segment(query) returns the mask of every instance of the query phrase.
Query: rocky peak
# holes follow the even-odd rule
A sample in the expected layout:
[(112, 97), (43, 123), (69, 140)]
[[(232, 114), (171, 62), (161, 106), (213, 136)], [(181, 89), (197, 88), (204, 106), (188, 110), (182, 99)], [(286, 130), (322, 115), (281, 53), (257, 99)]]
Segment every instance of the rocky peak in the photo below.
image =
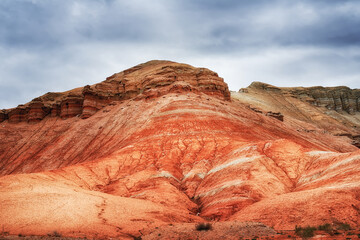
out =
[(36, 122), (40, 121), (47, 116), (66, 118), (80, 116), (83, 118), (87, 118), (95, 114), (98, 110), (115, 101), (120, 101), (130, 99), (138, 100), (143, 98), (148, 99), (158, 97), (166, 94), (170, 92), (200, 92), (226, 100), (230, 100), (230, 94), (227, 84), (214, 72), (205, 68), (196, 68), (189, 65), (168, 61), (153, 60), (133, 67), (108, 77), (105, 81), (93, 85), (75, 89), (66, 92), (58, 93), (48, 93), (35, 99), (24, 105), (20, 105), (14, 109), (0, 110), (0, 122), (8, 119), (12, 123), (25, 121), (30, 122)]

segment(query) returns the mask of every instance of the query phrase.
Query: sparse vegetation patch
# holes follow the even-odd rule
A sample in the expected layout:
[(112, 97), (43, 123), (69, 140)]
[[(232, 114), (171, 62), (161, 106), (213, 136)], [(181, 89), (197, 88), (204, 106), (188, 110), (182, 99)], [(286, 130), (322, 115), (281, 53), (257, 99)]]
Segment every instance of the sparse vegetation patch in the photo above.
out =
[(296, 226), (295, 229), (295, 234), (303, 238), (309, 238), (314, 236), (314, 233), (316, 229), (315, 227), (308, 226), (304, 228)]
[(324, 231), (329, 234), (332, 235), (333, 235), (333, 228), (331, 224), (327, 223), (326, 224), (320, 225), (319, 225), (317, 229), (323, 231)]
[(345, 223), (340, 223), (337, 227), (338, 230), (342, 230), (347, 231), (351, 229), (351, 226), (349, 224)]
[(200, 223), (196, 225), (196, 230), (199, 231), (207, 231), (212, 229), (212, 225), (209, 223)]

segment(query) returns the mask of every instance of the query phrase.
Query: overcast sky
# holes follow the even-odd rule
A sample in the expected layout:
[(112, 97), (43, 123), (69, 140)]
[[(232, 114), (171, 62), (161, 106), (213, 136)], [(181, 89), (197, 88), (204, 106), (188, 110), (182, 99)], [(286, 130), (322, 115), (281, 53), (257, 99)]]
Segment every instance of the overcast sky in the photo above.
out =
[(170, 60), (189, 64), (198, 67), (206, 67), (218, 73), (228, 84), (230, 89), (235, 91), (247, 86), (253, 81), (260, 81), (279, 86), (312, 86), (316, 85), (329, 86), (345, 85), (354, 88), (360, 88), (360, 0), (354, 0), (176, 0), (7, 0), (0, 0), (0, 109), (14, 107), (50, 91), (63, 91), (78, 87), (103, 81), (106, 77), (143, 62), (155, 59)]

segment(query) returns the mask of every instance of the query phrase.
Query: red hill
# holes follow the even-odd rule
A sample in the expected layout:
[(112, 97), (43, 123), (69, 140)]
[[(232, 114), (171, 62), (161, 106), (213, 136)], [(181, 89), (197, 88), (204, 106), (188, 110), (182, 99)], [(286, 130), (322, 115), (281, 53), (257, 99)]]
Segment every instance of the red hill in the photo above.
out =
[[(338, 108), (335, 101), (324, 99), (333, 91), (341, 96), (347, 93), (348, 99), (360, 99), (355, 90), (290, 88), (284, 89), (260, 83), (256, 83), (238, 93), (230, 93), (222, 78), (210, 70), (167, 61), (151, 61), (113, 75), (100, 83), (62, 93), (48, 93), (14, 109), (2, 110), (0, 117), (0, 192), (0, 227), (9, 234), (42, 235), (57, 232), (63, 236), (101, 238), (115, 237), (129, 239), (141, 236), (145, 239), (155, 239), (154, 234), (166, 234), (163, 238), (169, 238), (172, 233), (163, 227), (173, 224), (179, 231), (200, 222), (215, 221), (212, 238), (223, 239), (222, 234), (233, 226), (245, 228), (252, 234), (273, 235), (275, 230), (293, 230), (295, 226), (348, 223), (351, 227), (360, 227), (360, 152), (355, 145), (360, 131), (359, 109), (356, 104), (343, 104)], [(241, 223), (249, 221), (258, 223)]]

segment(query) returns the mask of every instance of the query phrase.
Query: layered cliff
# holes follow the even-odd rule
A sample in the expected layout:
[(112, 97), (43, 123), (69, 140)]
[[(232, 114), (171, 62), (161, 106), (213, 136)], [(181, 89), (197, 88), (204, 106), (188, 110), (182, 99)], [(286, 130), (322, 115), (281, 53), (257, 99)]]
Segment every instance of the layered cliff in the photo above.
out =
[(302, 87), (286, 88), (282, 88), (259, 82), (253, 82), (248, 88), (244, 88), (237, 92), (232, 92), (232, 97), (237, 100), (247, 105), (253, 110), (266, 114), (269, 112), (275, 112), (280, 115), (284, 115), (290, 121), (297, 121), (297, 131), (318, 132), (325, 132), (333, 135), (347, 137), (351, 139), (354, 146), (359, 146), (360, 124), (359, 100), (360, 94), (360, 89), (350, 89), (346, 87), (314, 87), (306, 88)]
[(284, 95), (294, 97), (318, 107), (323, 107), (329, 110), (342, 111), (352, 114), (360, 111), (360, 89), (351, 89), (347, 87), (343, 86), (335, 87), (324, 87), (320, 86), (312, 87), (301, 87), (281, 88), (264, 83), (258, 82), (254, 82), (247, 88), (258, 89), (268, 91), (279, 92)]
[[(350, 131), (355, 134), (357, 129), (331, 117), (308, 102), (274, 91), (251, 87), (244, 93), (232, 93), (231, 102), (227, 87), (223, 80), (210, 70), (195, 68), (187, 65), (161, 61), (152, 61), (114, 75), (103, 82), (64, 93), (46, 94), (35, 101), (44, 103), (35, 105), (31, 117), (38, 120), (28, 124), (29, 117), (24, 118), (16, 124), (10, 119), (4, 120), (0, 125), (0, 227), (11, 234), (46, 235), (55, 231), (64, 236), (131, 239), (155, 235), (167, 238), (175, 236), (163, 236), (160, 230), (170, 225), (195, 228), (195, 223), (207, 221), (225, 221), (236, 228), (239, 221), (254, 221), (248, 226), (263, 226), (269, 235), (275, 233), (263, 223), (278, 230), (291, 230), (297, 225), (310, 225), (347, 223), (354, 227), (360, 227), (360, 152), (346, 136), (337, 136), (329, 131)], [(58, 104), (56, 108), (46, 107)]]
[(226, 100), (230, 100), (230, 94), (226, 83), (216, 73), (204, 68), (195, 68), (189, 65), (176, 63), (168, 61), (158, 61), (154, 60), (131, 68), (108, 77), (105, 81), (91, 86), (88, 85), (84, 87), (61, 93), (48, 93), (31, 101), (24, 105), (20, 105), (16, 108), (0, 111), (0, 122), (8, 119), (11, 123), (24, 122), (37, 122), (48, 116), (66, 118), (78, 116), (85, 118), (90, 117), (100, 109), (114, 101), (121, 101), (133, 98), (139, 99), (146, 98), (158, 97), (169, 92), (198, 91)]
[(360, 111), (360, 89), (351, 89), (347, 87), (342, 86), (340, 87), (325, 87), (295, 88), (288, 88), (287, 91), (291, 93), (295, 97), (299, 98), (312, 104), (320, 107), (324, 107), (330, 110), (344, 111), (350, 114), (353, 114)]

